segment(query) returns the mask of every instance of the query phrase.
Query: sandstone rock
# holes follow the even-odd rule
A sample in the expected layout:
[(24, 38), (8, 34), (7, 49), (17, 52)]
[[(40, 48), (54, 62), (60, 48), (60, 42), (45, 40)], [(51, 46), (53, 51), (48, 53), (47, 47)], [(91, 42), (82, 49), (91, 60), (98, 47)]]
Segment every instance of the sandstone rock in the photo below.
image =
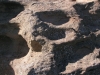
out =
[(80, 0), (0, 0), (0, 75), (100, 75), (100, 23), (100, 1), (94, 0), (84, 0), (86, 1)]

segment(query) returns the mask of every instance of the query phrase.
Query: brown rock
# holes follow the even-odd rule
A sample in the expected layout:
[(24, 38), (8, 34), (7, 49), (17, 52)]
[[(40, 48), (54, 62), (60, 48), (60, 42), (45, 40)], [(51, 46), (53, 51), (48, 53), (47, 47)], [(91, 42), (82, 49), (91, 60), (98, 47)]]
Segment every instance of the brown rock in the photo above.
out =
[(0, 3), (0, 75), (100, 75), (100, 38), (100, 34), (99, 36), (100, 30), (100, 1), (94, 0), (71, 0), (73, 1), (67, 0), (12, 0), (1, 0)]

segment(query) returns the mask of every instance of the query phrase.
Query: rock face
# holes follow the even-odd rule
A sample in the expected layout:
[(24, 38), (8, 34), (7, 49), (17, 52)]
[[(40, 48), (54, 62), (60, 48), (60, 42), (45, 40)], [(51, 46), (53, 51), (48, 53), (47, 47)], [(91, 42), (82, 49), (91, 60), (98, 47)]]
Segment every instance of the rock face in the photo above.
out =
[(0, 75), (100, 75), (100, 1), (94, 0), (88, 0), (90, 1), (84, 0), (54, 0), (0, 0)]

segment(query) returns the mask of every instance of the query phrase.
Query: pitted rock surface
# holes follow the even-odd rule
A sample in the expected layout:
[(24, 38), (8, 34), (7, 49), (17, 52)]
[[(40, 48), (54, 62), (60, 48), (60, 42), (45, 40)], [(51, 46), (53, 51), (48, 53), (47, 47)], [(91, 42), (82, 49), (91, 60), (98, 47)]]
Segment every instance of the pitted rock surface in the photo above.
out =
[(100, 1), (98, 0), (0, 0), (0, 75), (100, 75), (100, 34)]

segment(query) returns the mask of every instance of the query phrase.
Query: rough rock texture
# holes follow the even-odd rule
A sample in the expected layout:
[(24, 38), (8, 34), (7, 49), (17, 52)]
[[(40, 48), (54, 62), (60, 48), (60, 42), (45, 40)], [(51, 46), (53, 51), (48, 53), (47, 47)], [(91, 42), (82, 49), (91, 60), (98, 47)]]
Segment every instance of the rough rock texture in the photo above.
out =
[(100, 75), (100, 1), (94, 0), (0, 0), (0, 75)]

